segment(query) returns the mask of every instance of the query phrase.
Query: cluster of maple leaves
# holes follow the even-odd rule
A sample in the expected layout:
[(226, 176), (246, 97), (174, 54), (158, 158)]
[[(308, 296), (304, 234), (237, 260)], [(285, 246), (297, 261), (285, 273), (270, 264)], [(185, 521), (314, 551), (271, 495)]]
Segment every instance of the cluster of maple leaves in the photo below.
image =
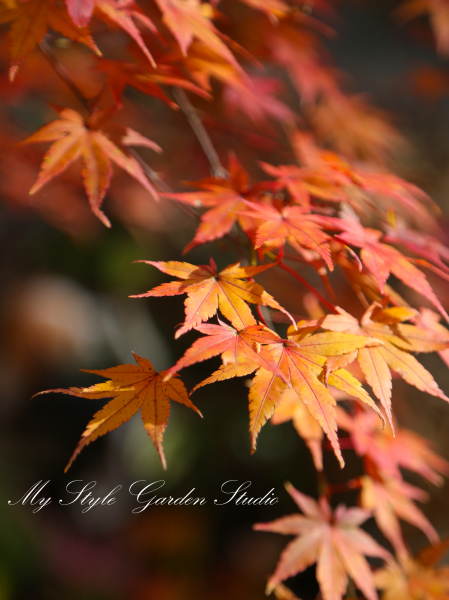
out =
[[(363, 459), (365, 474), (347, 484), (360, 490), (360, 507), (339, 506), (333, 511), (325, 491), (317, 502), (288, 485), (288, 491), (303, 513), (256, 526), (257, 529), (298, 536), (286, 548), (268, 586), (279, 598), (294, 598), (281, 582), (317, 562), (317, 578), (323, 600), (341, 600), (346, 594), (349, 577), (368, 600), (377, 599), (376, 587), (384, 600), (432, 600), (449, 596), (449, 571), (434, 566), (448, 544), (439, 542), (437, 533), (414, 501), (425, 501), (426, 493), (402, 480), (401, 468), (414, 471), (438, 486), (449, 475), (449, 464), (434, 453), (424, 439), (396, 425), (392, 410), (392, 372), (417, 389), (449, 402), (449, 400), (415, 354), (435, 352), (449, 365), (449, 331), (440, 321), (449, 317), (425, 273), (449, 280), (449, 252), (438, 226), (438, 210), (423, 190), (388, 171), (386, 165), (394, 142), (401, 137), (382, 114), (359, 97), (346, 94), (341, 85), (341, 74), (329, 63), (320, 38), (331, 31), (325, 20), (336, 13), (331, 0), (317, 2), (311, 15), (311, 5), (300, 0), (154, 0), (137, 4), (133, 0), (0, 0), (0, 23), (9, 23), (10, 80), (18, 79), (21, 65), (38, 46), (80, 105), (81, 113), (70, 107), (55, 106), (58, 117), (22, 141), (24, 144), (50, 142), (31, 195), (75, 163), (81, 163), (81, 175), (92, 212), (108, 227), (112, 224), (101, 208), (113, 175), (113, 165), (120, 167), (148, 191), (148, 201), (174, 203), (198, 221), (185, 251), (229, 237), (241, 250), (240, 260), (219, 270), (212, 257), (207, 265), (170, 261), (143, 261), (174, 279), (136, 297), (185, 296), (185, 320), (178, 328), (175, 338), (193, 330), (201, 335), (171, 369), (157, 373), (147, 359), (135, 355), (136, 364), (91, 372), (107, 379), (88, 388), (50, 390), (90, 399), (111, 399), (89, 422), (67, 468), (86, 444), (117, 428), (140, 410), (146, 431), (166, 466), (162, 442), (173, 399), (199, 413), (178, 374), (184, 368), (220, 355), (222, 366), (194, 388), (236, 377), (254, 376), (249, 390), (249, 429), (252, 452), (267, 420), (276, 425), (291, 419), (298, 433), (309, 446), (317, 471), (323, 471), (322, 448), (325, 435), (341, 466), (345, 466), (337, 433), (339, 429), (348, 432), (352, 449)], [(173, 192), (132, 147), (148, 148), (160, 154), (164, 149), (131, 128), (112, 121), (129, 86), (175, 110), (182, 109), (211, 165), (211, 175), (188, 185), (195, 191)], [(230, 147), (226, 166), (223, 165), (190, 98), (212, 103), (219, 93), (227, 115), (239, 114), (272, 137), (283, 136), (291, 150), (279, 152), (275, 165), (259, 160), (259, 178), (254, 182)], [(89, 98), (56, 60), (50, 44), (60, 35), (85, 46), (96, 56), (95, 70), (105, 75), (101, 93)], [(293, 315), (253, 279), (262, 272), (284, 271), (319, 300), (306, 317), (299, 307)], [(448, 0), (407, 1), (395, 12), (404, 21), (428, 11), (441, 51), (449, 51)], [(123, 30), (134, 44), (124, 61), (104, 56), (96, 39), (102, 29)], [(251, 10), (256, 36), (235, 40), (222, 32), (226, 18), (231, 19), (235, 5), (248, 5), (237, 10)], [(421, 529), (435, 546), (413, 560), (400, 531), (399, 518)], [(280, 99), (284, 85), (277, 79), (255, 74), (255, 65), (285, 71), (300, 101), (300, 111)], [(353, 315), (339, 296), (334, 283), (344, 277), (360, 302), (361, 310)], [(359, 527), (370, 516), (390, 543), (397, 559)], [(383, 558), (387, 566), (373, 573), (364, 556)], [(321, 293), (292, 264), (321, 281)], [(241, 132), (261, 146), (269, 138)], [(409, 305), (424, 299), (428, 306), (416, 309)], [(353, 399), (350, 411), (336, 401)], [(231, 17), (224, 17), (219, 10), (229, 8)], [(399, 280), (402, 295), (393, 286)]]

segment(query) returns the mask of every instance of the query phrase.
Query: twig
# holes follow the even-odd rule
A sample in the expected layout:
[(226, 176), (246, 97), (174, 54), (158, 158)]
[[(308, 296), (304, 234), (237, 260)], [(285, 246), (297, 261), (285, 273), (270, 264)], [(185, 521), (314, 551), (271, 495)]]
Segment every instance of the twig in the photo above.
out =
[[(171, 188), (162, 180), (157, 172), (149, 166), (143, 158), (139, 155), (137, 151), (133, 149), (129, 149), (128, 152), (139, 164), (146, 175), (163, 193), (172, 194), (173, 192)], [(198, 221), (200, 217), (194, 209), (176, 200), (172, 200), (178, 207), (181, 210), (193, 220)]]
[(183, 89), (175, 87), (173, 90), (173, 94), (181, 109), (184, 113), (209, 162), (213, 176), (219, 178), (226, 178), (228, 173), (221, 163), (219, 156), (195, 108), (191, 103)]
[(45, 39), (38, 45), (41, 51), (48, 62), (52, 67), (58, 76), (66, 85), (81, 105), (90, 113), (92, 112), (91, 106), (85, 96), (73, 81), (69, 73), (66, 69), (57, 59), (54, 55), (47, 41)]

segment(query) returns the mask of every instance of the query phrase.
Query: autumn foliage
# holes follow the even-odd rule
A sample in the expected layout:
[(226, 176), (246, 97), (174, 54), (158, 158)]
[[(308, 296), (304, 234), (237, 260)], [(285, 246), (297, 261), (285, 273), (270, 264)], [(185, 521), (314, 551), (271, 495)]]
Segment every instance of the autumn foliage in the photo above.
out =
[[(135, 355), (136, 363), (88, 372), (107, 379), (90, 387), (49, 390), (91, 399), (111, 399), (92, 417), (67, 467), (87, 444), (120, 426), (140, 410), (143, 424), (166, 468), (162, 440), (173, 400), (199, 413), (179, 376), (185, 368), (218, 356), (223, 364), (191, 391), (235, 377), (252, 378), (248, 393), (250, 452), (255, 452), (260, 432), (269, 420), (274, 426), (290, 420), (310, 449), (321, 482), (318, 501), (286, 485), (301, 513), (254, 526), (258, 530), (297, 536), (286, 547), (266, 589), (281, 598), (294, 598), (282, 582), (314, 564), (322, 600), (341, 600), (354, 585), (367, 600), (401, 600), (435, 600), (449, 597), (449, 571), (436, 565), (446, 546), (415, 502), (426, 500), (427, 492), (403, 479), (402, 469), (410, 470), (438, 486), (449, 473), (449, 464), (435, 453), (429, 442), (396, 423), (393, 381), (397, 378), (447, 403), (449, 399), (419, 358), (422, 353), (437, 353), (449, 366), (449, 319), (439, 282), (449, 281), (449, 255), (439, 223), (439, 209), (423, 190), (388, 169), (401, 137), (386, 116), (363, 98), (346, 93), (343, 77), (330, 60), (324, 45), (337, 22), (338, 3), (327, 0), (311, 3), (294, 0), (65, 0), (0, 0), (0, 21), (8, 40), (10, 86), (29, 86), (42, 93), (40, 82), (21, 82), (21, 73), (39, 52), (67, 91), (67, 107), (49, 89), (47, 99), (56, 117), (20, 140), (11, 132), (11, 153), (25, 153), (35, 181), (28, 193), (49, 192), (33, 205), (43, 218), (73, 234), (84, 220), (67, 224), (64, 203), (83, 197), (104, 227), (118, 221), (130, 227), (141, 221), (138, 210), (131, 219), (132, 198), (124, 194), (109, 205), (109, 190), (125, 173), (138, 183), (148, 202), (173, 207), (190, 223), (190, 240), (182, 254), (201, 248), (210, 257), (206, 265), (178, 256), (139, 261), (162, 273), (160, 285), (134, 295), (130, 302), (161, 302), (166, 296), (183, 296), (185, 316), (174, 337), (195, 333), (195, 339), (174, 365), (157, 374), (149, 359)], [(180, 181), (157, 128), (169, 110), (183, 114), (202, 156), (193, 172), (203, 174), (195, 181)], [(359, 491), (357, 508), (331, 504), (333, 492), (323, 473), (323, 449), (330, 448), (344, 468), (343, 443), (360, 457), (364, 471), (344, 488)], [(449, 54), (449, 4), (446, 0), (404, 1), (392, 16), (404, 24), (428, 14), (439, 53)], [(435, 548), (413, 557), (402, 534), (399, 520), (406, 520), (424, 533)], [(372, 516), (392, 552), (360, 528)], [(70, 43), (79, 65), (65, 64), (59, 49)], [(228, 265), (219, 258), (223, 244), (232, 246), (236, 259)], [(155, 117), (140, 133), (134, 112)], [(281, 282), (289, 288), (287, 302), (275, 299)], [(251, 24), (251, 33), (239, 26), (240, 14)], [(365, 557), (377, 558), (376, 571)], [(37, 154), (28, 144), (42, 144)]]

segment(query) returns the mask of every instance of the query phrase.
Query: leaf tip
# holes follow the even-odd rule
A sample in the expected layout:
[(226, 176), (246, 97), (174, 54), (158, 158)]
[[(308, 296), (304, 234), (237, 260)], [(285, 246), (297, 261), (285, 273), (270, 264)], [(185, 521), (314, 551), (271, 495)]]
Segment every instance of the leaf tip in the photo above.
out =
[(17, 74), (19, 67), (20, 66), (16, 64), (12, 64), (9, 70), (9, 79), (11, 83), (13, 82)]
[(265, 590), (265, 594), (266, 596), (270, 595), (275, 587), (275, 584), (272, 583), (271, 580), (269, 580), (266, 586)]

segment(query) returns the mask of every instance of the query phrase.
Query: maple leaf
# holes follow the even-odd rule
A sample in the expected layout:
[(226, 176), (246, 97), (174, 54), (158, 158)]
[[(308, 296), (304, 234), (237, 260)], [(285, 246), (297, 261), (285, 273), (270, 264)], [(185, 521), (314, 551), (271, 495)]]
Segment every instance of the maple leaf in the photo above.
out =
[(328, 242), (330, 238), (321, 228), (322, 218), (318, 215), (311, 214), (309, 208), (298, 206), (287, 206), (278, 210), (275, 206), (260, 205), (247, 201), (246, 204), (253, 210), (248, 214), (262, 221), (257, 230), (255, 247), (258, 248), (268, 242), (284, 243), (288, 241), (293, 247), (303, 246), (316, 252), (323, 260), (331, 272), (333, 268), (330, 248)]
[[(301, 105), (307, 107), (313, 105), (320, 98), (339, 93), (338, 82), (340, 75), (335, 68), (327, 66), (322, 59), (323, 49), (316, 36), (309, 31), (297, 28), (288, 23), (283, 23), (278, 27), (270, 31), (268, 42), (271, 55), (275, 62), (285, 68), (300, 97)], [(331, 32), (329, 28), (325, 33)]]
[(378, 283), (380, 291), (383, 295), (386, 281), (391, 273), (407, 285), (428, 299), (443, 315), (449, 322), (449, 317), (433, 291), (424, 274), (412, 264), (408, 258), (391, 246), (381, 242), (382, 232), (377, 230), (363, 227), (356, 219), (348, 217), (344, 219), (338, 219), (328, 218), (329, 226), (334, 226), (343, 232), (335, 238), (346, 244), (361, 248), (360, 255), (362, 261), (369, 272), (373, 274)]
[(140, 261), (154, 266), (164, 273), (178, 277), (181, 281), (177, 282), (165, 283), (143, 294), (136, 295), (131, 297), (170, 296), (187, 293), (185, 304), (186, 319), (183, 325), (176, 333), (176, 338), (215, 315), (218, 309), (231, 323), (238, 330), (257, 324), (247, 303), (257, 304), (267, 306), (283, 312), (293, 320), (287, 311), (280, 306), (259, 284), (249, 281), (241, 281), (264, 271), (273, 265), (266, 265), (241, 267), (239, 262), (228, 266), (218, 273), (216, 263), (211, 258), (210, 265), (195, 265), (174, 261), (166, 262)]
[(260, 531), (270, 531), (287, 535), (297, 536), (284, 550), (274, 573), (268, 581), (267, 594), (283, 580), (305, 570), (309, 566), (317, 562), (316, 574), (323, 600), (341, 600), (345, 592), (350, 577), (368, 600), (377, 600), (377, 595), (374, 585), (373, 575), (365, 556), (377, 557), (389, 561), (392, 556), (359, 526), (372, 515), (369, 511), (359, 508), (347, 508), (341, 504), (333, 512), (326, 499), (322, 496), (318, 502), (296, 490), (290, 483), (287, 490), (304, 515), (296, 514), (283, 517), (272, 522), (256, 524), (253, 528)]
[(211, 76), (226, 85), (234, 85), (239, 86), (243, 85), (242, 81), (243, 75), (240, 69), (227, 61), (218, 53), (213, 50), (206, 44), (196, 39), (194, 39), (189, 47), (188, 54), (185, 55), (180, 51), (172, 53), (169, 57), (172, 62), (183, 64), (196, 82), (205, 90), (212, 93), (212, 88), (210, 80)]
[[(257, 371), (249, 391), (250, 434), (252, 454), (256, 449), (256, 442), (260, 430), (283, 400), (287, 391), (293, 389), (307, 407), (311, 417), (328, 436), (341, 466), (344, 465), (336, 433), (337, 428), (334, 398), (320, 378), (326, 363), (325, 355), (334, 355), (379, 342), (361, 336), (333, 333), (316, 334), (302, 341), (284, 340), (271, 330), (258, 327), (254, 324), (238, 332), (234, 329), (208, 325), (196, 326), (196, 328), (211, 337), (198, 339), (173, 368), (171, 372), (222, 353), (223, 364), (217, 371), (193, 388), (192, 392), (205, 385), (251, 374)], [(328, 383), (371, 407), (383, 418), (379, 410), (358, 381), (348, 372), (340, 368), (328, 374)], [(309, 430), (317, 437), (317, 428), (310, 425)]]
[(87, 25), (92, 15), (94, 8), (95, 4), (95, 0), (65, 0), (68, 12), (70, 15), (75, 25), (79, 27), (82, 27)]
[[(431, 213), (438, 213), (439, 209), (427, 194), (415, 185), (393, 174), (362, 167), (358, 164), (352, 164), (348, 159), (328, 150), (324, 150), (317, 146), (312, 136), (302, 131), (294, 131), (291, 136), (291, 141), (298, 163), (304, 167), (321, 169), (322, 179), (330, 181), (344, 193), (346, 202), (350, 204), (354, 210), (366, 212), (368, 208), (378, 213), (380, 207), (391, 210), (392, 205), (399, 205), (401, 212), (417, 222), (420, 228), (424, 226), (434, 228), (435, 222)], [(323, 187), (322, 181), (318, 187)]]
[[(262, 368), (257, 371), (249, 392), (250, 429), (252, 452), (255, 451), (257, 437), (263, 425), (272, 415), (275, 409), (281, 402), (286, 391), (291, 387), (300, 397), (313, 417), (319, 424), (329, 439), (340, 465), (344, 466), (337, 435), (337, 427), (335, 407), (336, 401), (324, 383), (320, 380), (327, 357), (351, 352), (355, 349), (378, 342), (358, 335), (320, 333), (302, 339), (298, 336), (293, 336), (287, 341), (279, 337), (261, 347), (260, 354), (268, 357), (284, 374), (284, 378), (288, 384), (273, 373)], [(357, 380), (348, 372), (343, 369), (339, 369), (328, 376), (328, 383), (369, 405), (380, 415), (379, 410)]]
[(312, 455), (315, 467), (319, 471), (323, 471), (323, 459), (322, 450), (323, 430), (317, 420), (311, 414), (299, 395), (293, 390), (287, 390), (283, 397), (281, 404), (277, 406), (271, 418), (271, 423), (276, 426), (291, 419), (298, 434), (306, 443)]
[(148, 360), (133, 353), (137, 365), (128, 364), (101, 370), (86, 370), (85, 372), (96, 374), (109, 379), (105, 382), (97, 384), (87, 388), (76, 388), (48, 390), (39, 394), (54, 392), (62, 393), (84, 398), (94, 399), (113, 398), (101, 410), (97, 412), (89, 423), (65, 470), (66, 472), (76, 457), (84, 447), (99, 437), (119, 427), (128, 420), (140, 409), (144, 427), (158, 452), (164, 469), (167, 467), (162, 445), (163, 434), (166, 428), (170, 412), (170, 399), (187, 406), (202, 416), (199, 411), (190, 400), (184, 385), (181, 380), (175, 377), (165, 382), (166, 371), (156, 372)]
[(442, 485), (443, 479), (440, 474), (449, 476), (449, 463), (433, 451), (429, 441), (408, 429), (395, 427), (395, 435), (389, 430), (382, 430), (375, 415), (365, 410), (352, 417), (339, 407), (337, 407), (338, 427), (349, 432), (354, 448), (358, 455), (370, 458), (383, 478), (393, 478), (399, 481), (402, 479), (400, 467), (417, 473), (435, 485)]
[(136, 3), (134, 0), (95, 0), (95, 14), (101, 19), (115, 24), (126, 32), (137, 44), (151, 64), (156, 68), (156, 64), (153, 58), (143, 40), (142, 36), (133, 19), (139, 22), (155, 35), (157, 35), (157, 30), (154, 24)]
[(384, 165), (394, 148), (404, 144), (404, 140), (398, 132), (389, 122), (386, 114), (370, 105), (361, 96), (348, 96), (340, 92), (331, 89), (329, 93), (314, 107), (311, 118), (317, 137), (326, 145), (334, 149), (343, 155), (352, 159), (361, 159), (372, 163)]
[[(95, 113), (86, 120), (77, 112), (70, 108), (57, 109), (61, 118), (46, 125), (20, 143), (24, 144), (50, 141), (54, 142), (46, 154), (37, 180), (30, 191), (31, 195), (81, 157), (83, 163), (82, 176), (92, 211), (106, 226), (110, 228), (110, 222), (100, 208), (112, 176), (112, 163), (116, 164), (144, 186), (154, 199), (158, 200), (158, 194), (148, 180), (138, 162), (132, 157), (128, 155), (108, 137), (108, 132), (98, 128), (109, 113), (109, 109)], [(121, 133), (120, 142), (122, 146), (134, 145), (147, 147), (157, 152), (162, 152), (159, 146), (128, 127)]]
[(75, 25), (70, 16), (64, 3), (57, 0), (30, 0), (26, 1), (12, 0), (8, 5), (4, 4), (0, 7), (0, 23), (13, 22), (9, 31), (11, 63), (9, 74), (12, 81), (15, 77), (21, 62), (44, 38), (49, 28), (53, 29), (66, 37), (84, 44), (98, 54), (101, 55), (87, 27), (79, 27)]
[(292, 591), (283, 584), (279, 583), (273, 590), (273, 592), (277, 600), (301, 600), (300, 598), (295, 595)]
[(121, 98), (123, 91), (127, 85), (129, 85), (148, 95), (156, 97), (170, 105), (173, 108), (178, 108), (177, 104), (170, 99), (164, 92), (161, 86), (180, 87), (190, 91), (205, 98), (210, 98), (209, 94), (197, 86), (186, 78), (180, 69), (172, 65), (158, 64), (156, 68), (152, 68), (147, 64), (139, 64), (122, 61), (100, 59), (97, 62), (96, 68), (107, 73), (107, 82), (117, 106), (121, 106)]
[(413, 253), (433, 263), (443, 271), (449, 272), (449, 268), (443, 261), (449, 262), (449, 249), (435, 236), (411, 229), (406, 227), (404, 223), (400, 222), (395, 218), (393, 223), (389, 222), (386, 232), (385, 239), (386, 243), (400, 244), (404, 246)]
[[(386, 323), (377, 323), (371, 319), (373, 312), (378, 305), (374, 304), (367, 309), (360, 322), (342, 309), (338, 309), (341, 314), (335, 315), (328, 315), (319, 321), (320, 326), (325, 329), (368, 336), (379, 340), (383, 344), (376, 347), (361, 348), (358, 352), (358, 361), (368, 383), (384, 408), (391, 425), (393, 427), (391, 408), (392, 377), (390, 369), (396, 372), (408, 383), (420, 390), (449, 401), (445, 395), (438, 386), (430, 373), (408, 351), (419, 348), (420, 351), (433, 343), (424, 335), (420, 335), (416, 327), (401, 324), (402, 330), (398, 330), (399, 336)], [(410, 310), (405, 310), (405, 318), (410, 318)], [(434, 343), (433, 348), (439, 348), (438, 343)], [(386, 311), (382, 311), (379, 316), (385, 315)], [(406, 336), (410, 336), (410, 342)]]
[(439, 542), (439, 536), (429, 521), (413, 502), (413, 500), (426, 501), (429, 495), (422, 490), (405, 482), (391, 478), (381, 481), (377, 481), (365, 475), (361, 480), (361, 506), (371, 511), (379, 528), (400, 555), (405, 556), (407, 552), (400, 529), (399, 518), (410, 523), (424, 532), (433, 544)]
[(332, 165), (322, 164), (302, 168), (295, 165), (283, 165), (275, 166), (262, 162), (261, 166), (266, 173), (276, 178), (281, 187), (285, 187), (291, 195), (294, 202), (304, 206), (310, 206), (312, 197), (324, 200), (336, 202), (349, 201), (348, 195), (344, 188), (347, 188), (352, 182), (350, 178), (343, 172), (333, 168)]
[(374, 574), (375, 587), (382, 591), (381, 600), (447, 600), (449, 593), (449, 568), (445, 566), (437, 568), (435, 565), (447, 551), (449, 546), (447, 538), (437, 545), (421, 551), (415, 559), (408, 556), (402, 559), (399, 564), (391, 560), (387, 567), (377, 570)]
[(260, 77), (251, 77), (233, 77), (228, 80), (223, 93), (223, 98), (225, 105), (226, 113), (232, 116), (239, 110), (245, 117), (249, 117), (256, 125), (266, 125), (269, 118), (291, 126), (297, 119), (295, 113), (283, 102), (275, 96), (283, 89), (280, 81), (274, 78)]
[(220, 354), (225, 365), (229, 364), (254, 363), (253, 370), (259, 367), (263, 367), (271, 371), (286, 381), (284, 375), (275, 364), (258, 352), (258, 345), (271, 342), (277, 338), (276, 334), (264, 326), (258, 325), (249, 326), (239, 331), (219, 321), (219, 325), (206, 324), (198, 325), (194, 328), (207, 336), (195, 341), (180, 360), (167, 372), (167, 379), (182, 369)]
[[(433, 342), (444, 344), (449, 344), (449, 331), (444, 326), (440, 324), (440, 315), (426, 308), (421, 308), (420, 314), (417, 320), (417, 327), (420, 329), (425, 331), (431, 335)], [(438, 353), (444, 362), (449, 366), (449, 349), (446, 345), (445, 349), (439, 349)]]
[(229, 178), (209, 177), (199, 181), (190, 183), (190, 185), (200, 188), (200, 191), (183, 193), (164, 194), (164, 197), (177, 200), (195, 207), (212, 207), (202, 215), (200, 224), (196, 231), (194, 239), (187, 245), (183, 252), (185, 253), (197, 246), (220, 238), (229, 233), (235, 222), (239, 223), (243, 230), (248, 233), (255, 228), (254, 220), (250, 217), (243, 215), (241, 211), (245, 208), (245, 199), (253, 196), (259, 191), (260, 186), (249, 186), (249, 176), (240, 164), (234, 154), (231, 154), (228, 161)]
[(241, 70), (237, 62), (232, 53), (222, 40), (227, 38), (216, 29), (211, 20), (212, 11), (210, 5), (201, 3), (200, 0), (154, 0), (163, 14), (162, 20), (174, 36), (180, 47), (183, 54), (186, 55), (189, 48), (195, 38), (201, 41), (225, 60), (238, 69)]

